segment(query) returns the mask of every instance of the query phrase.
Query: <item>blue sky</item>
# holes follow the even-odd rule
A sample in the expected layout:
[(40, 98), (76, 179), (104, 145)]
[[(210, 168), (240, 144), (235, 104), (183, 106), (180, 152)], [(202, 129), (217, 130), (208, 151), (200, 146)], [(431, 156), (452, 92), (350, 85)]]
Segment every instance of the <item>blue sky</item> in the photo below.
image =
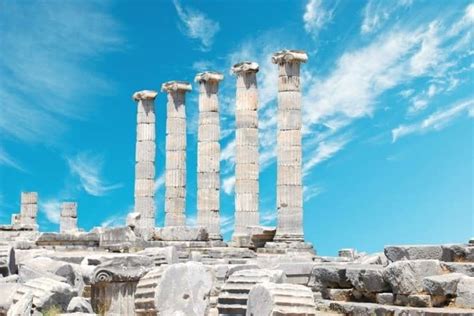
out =
[[(133, 208), (133, 193), (136, 107), (131, 98), (133, 92), (144, 89), (158, 89), (167, 80), (192, 80), (197, 72), (205, 70), (221, 71), (226, 75), (221, 87), (221, 211), (223, 232), (228, 239), (233, 225), (234, 137), (234, 109), (235, 81), (229, 71), (232, 64), (244, 60), (259, 62), (261, 193), (261, 224), (275, 225), (276, 125), (277, 67), (270, 62), (272, 52), (286, 48), (307, 50), (309, 62), (303, 65), (304, 137), (305, 234), (321, 254), (334, 254), (342, 247), (354, 247), (362, 251), (380, 251), (385, 244), (463, 242), (474, 235), (473, 139), (474, 95), (474, 53), (473, 42), (474, 4), (470, 1), (339, 1), (319, 0), (297, 1), (1, 1), (0, 9), (0, 223), (8, 223), (11, 214), (18, 211), (20, 191), (38, 191), (40, 200), (39, 223), (42, 231), (57, 230), (60, 201), (78, 200), (79, 224), (82, 228), (123, 225), (125, 216)], [(188, 135), (188, 182), (187, 213), (189, 225), (195, 222), (196, 188), (197, 92), (195, 88), (187, 97)], [(163, 225), (165, 118), (165, 95), (161, 92), (156, 99), (157, 125), (157, 226)]]

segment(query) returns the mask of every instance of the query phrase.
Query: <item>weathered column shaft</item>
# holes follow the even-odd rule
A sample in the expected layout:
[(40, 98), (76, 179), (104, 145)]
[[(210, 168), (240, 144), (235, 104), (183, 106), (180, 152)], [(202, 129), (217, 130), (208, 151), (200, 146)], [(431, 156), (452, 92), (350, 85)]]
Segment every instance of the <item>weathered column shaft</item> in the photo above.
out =
[(279, 69), (278, 86), (278, 124), (277, 147), (277, 193), (278, 225), (275, 240), (282, 240), (301, 241), (304, 239), (303, 232), (303, 198), (302, 175), (302, 142), (301, 129), (302, 125), (301, 106), (300, 75), (300, 63), (306, 62), (307, 57), (306, 53), (298, 51), (282, 51), (275, 54), (272, 58), (273, 63), (278, 64)]
[(249, 62), (245, 62), (233, 66), (232, 70), (237, 77), (236, 90), (236, 148), (235, 167), (236, 171), (235, 196), (235, 217), (234, 240), (240, 235), (246, 235), (246, 226), (255, 226), (259, 224), (259, 151), (258, 128), (258, 93), (256, 75), (258, 71), (258, 64)]
[(65, 202), (61, 204), (60, 223), (60, 231), (61, 233), (68, 232), (73, 232), (77, 231), (77, 203), (73, 202)]
[(37, 227), (37, 222), (36, 217), (37, 219), (38, 205), (38, 196), (37, 192), (21, 192), (21, 202), (20, 219), (20, 223), (23, 225), (30, 226), (36, 229)]
[(186, 200), (186, 124), (185, 101), (185, 93), (191, 90), (191, 86), (189, 83), (172, 81), (162, 84), (162, 90), (167, 92), (166, 150), (166, 157), (165, 186), (166, 190), (165, 197), (165, 226), (185, 226), (186, 222), (185, 214)]
[(195, 81), (199, 83), (199, 111), (198, 144), (197, 169), (198, 174), (197, 191), (197, 224), (206, 228), (209, 234), (209, 239), (222, 239), (220, 232), (220, 148), (219, 140), (220, 136), (218, 89), (219, 83), (223, 78), (222, 74), (210, 72), (197, 74)]
[(155, 192), (155, 157), (156, 153), (155, 134), (155, 121), (156, 123), (154, 101), (158, 92), (145, 90), (135, 93), (133, 96), (134, 100), (138, 102), (137, 107), (137, 127), (136, 150), (135, 181), (135, 212), (140, 214), (136, 229), (139, 234), (146, 239), (150, 239), (153, 234), (155, 226), (155, 218), (156, 210), (154, 198)]

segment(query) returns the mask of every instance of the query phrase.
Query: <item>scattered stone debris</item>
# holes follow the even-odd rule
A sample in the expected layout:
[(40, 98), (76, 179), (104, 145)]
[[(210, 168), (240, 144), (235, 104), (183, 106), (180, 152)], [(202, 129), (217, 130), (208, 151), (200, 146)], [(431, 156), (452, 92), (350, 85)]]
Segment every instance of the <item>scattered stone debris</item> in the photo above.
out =
[(272, 60), (278, 67), (278, 102), (277, 227), (259, 226), (258, 103), (257, 74), (260, 66), (253, 62), (242, 62), (231, 68), (236, 77), (236, 190), (235, 230), (230, 242), (224, 242), (220, 231), (219, 178), (220, 135), (218, 90), (222, 75), (212, 72), (199, 73), (195, 78), (199, 86), (198, 166), (197, 226), (187, 228), (185, 215), (186, 193), (186, 127), (185, 96), (191, 89), (191, 84), (172, 80), (161, 87), (168, 97), (167, 107), (165, 227), (155, 228), (155, 99), (158, 92), (146, 90), (135, 93), (132, 98), (137, 102), (137, 125), (135, 179), (135, 205), (124, 226), (115, 228), (96, 228), (84, 232), (76, 226), (80, 209), (75, 201), (62, 204), (59, 232), (39, 232), (37, 222), (38, 196), (36, 192), (21, 192), (20, 211), (12, 216), (11, 224), (0, 226), (0, 316), (47, 315), (164, 315), (195, 316), (242, 315), (258, 316), (281, 315), (474, 315), (474, 239), (465, 244), (386, 246), (383, 252), (368, 254), (349, 248), (341, 249), (337, 257), (318, 257), (312, 244), (304, 241), (303, 229), (300, 65), (308, 60), (305, 52), (284, 50), (275, 54)]

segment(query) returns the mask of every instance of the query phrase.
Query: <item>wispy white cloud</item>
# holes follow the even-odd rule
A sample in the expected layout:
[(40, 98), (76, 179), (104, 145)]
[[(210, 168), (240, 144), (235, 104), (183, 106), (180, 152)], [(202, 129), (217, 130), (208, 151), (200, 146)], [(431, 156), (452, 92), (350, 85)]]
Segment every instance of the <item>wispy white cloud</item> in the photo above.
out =
[(274, 225), (276, 224), (277, 216), (277, 210), (267, 209), (265, 210), (263, 210), (260, 215), (260, 223), (267, 226), (270, 225)]
[(58, 224), (60, 220), (61, 202), (60, 200), (56, 199), (51, 199), (47, 200), (44, 202), (40, 201), (39, 206), (39, 210), (45, 214), (48, 221), (55, 224)]
[(315, 197), (321, 194), (325, 190), (321, 187), (316, 185), (305, 185), (303, 188), (303, 193), (304, 201), (307, 202), (309, 201)]
[(311, 34), (315, 36), (326, 24), (332, 20), (333, 16), (333, 10), (326, 9), (322, 0), (308, 0), (308, 1), (305, 7), (305, 11), (303, 16), (304, 26), (306, 31)]
[(222, 181), (222, 188), (225, 193), (229, 195), (231, 195), (234, 189), (236, 180), (235, 176), (229, 176)]
[(104, 162), (102, 157), (86, 153), (81, 153), (73, 157), (67, 158), (67, 162), (70, 169), (71, 174), (76, 175), (79, 179), (82, 188), (88, 193), (94, 196), (101, 196), (105, 195), (109, 192), (122, 186), (121, 184), (116, 184), (108, 185), (102, 178), (102, 167)]
[(405, 8), (410, 6), (412, 4), (412, 0), (387, 0), (383, 1), (377, 0), (369, 0), (366, 5), (363, 12), (363, 21), (361, 27), (361, 33), (371, 33), (379, 29), (393, 14), (395, 12), (401, 8)]
[(419, 122), (413, 124), (405, 125), (401, 125), (396, 128), (392, 130), (392, 138), (393, 142), (395, 142), (402, 137), (412, 134), (417, 133), (415, 134), (425, 133), (431, 131), (441, 130), (445, 127), (464, 112), (470, 116), (474, 109), (474, 100), (467, 100), (455, 104), (443, 109), (436, 112), (430, 115), (426, 118)]
[(221, 232), (222, 234), (226, 234), (233, 231), (234, 229), (234, 217), (230, 215), (223, 215), (223, 213), (220, 217), (220, 222)]
[(24, 141), (33, 142), (54, 143), (67, 128), (66, 119), (83, 119), (93, 109), (81, 102), (83, 96), (110, 90), (110, 82), (96, 72), (91, 62), (99, 55), (119, 48), (123, 41), (119, 34), (119, 25), (107, 12), (106, 6), (102, 3), (90, 1), (86, 3), (53, 1), (28, 3), (22, 2), (3, 2), (0, 14), (0, 48), (2, 55), (0, 62), (0, 112), (0, 130), (3, 135)]
[(26, 172), (26, 170), (13, 158), (5, 151), (4, 151), (2, 147), (0, 147), (0, 165), (8, 166), (23, 172)]
[(330, 159), (331, 157), (344, 148), (344, 146), (350, 141), (350, 136), (345, 135), (335, 138), (331, 139), (319, 142), (319, 143), (313, 152), (307, 156), (311, 157), (305, 161), (303, 165), (303, 174), (307, 175), (312, 168), (326, 160)]
[(210, 49), (213, 43), (215, 36), (220, 29), (219, 23), (209, 18), (203, 13), (193, 9), (183, 7), (178, 0), (174, 0), (174, 4), (181, 22), (181, 28), (184, 34), (192, 39), (200, 40), (202, 50), (206, 51)]
[(155, 192), (161, 189), (165, 184), (165, 173), (163, 172), (155, 181)]

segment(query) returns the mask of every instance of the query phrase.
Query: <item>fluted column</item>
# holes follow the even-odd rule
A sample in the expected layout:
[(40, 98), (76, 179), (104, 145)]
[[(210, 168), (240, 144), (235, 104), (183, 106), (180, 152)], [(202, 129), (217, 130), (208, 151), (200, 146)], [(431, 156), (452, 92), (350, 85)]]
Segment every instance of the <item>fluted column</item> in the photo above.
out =
[(246, 235), (246, 227), (259, 225), (259, 152), (258, 129), (258, 93), (256, 75), (259, 69), (258, 63), (244, 62), (232, 66), (232, 72), (237, 76), (236, 91), (236, 148), (235, 167), (236, 171), (235, 196), (235, 225), (233, 237), (234, 241), (238, 241), (239, 237)]
[(20, 221), (21, 225), (27, 226), (36, 230), (38, 227), (37, 223), (38, 201), (38, 192), (21, 192), (21, 200)]
[(135, 206), (134, 208), (135, 212), (141, 214), (135, 231), (145, 239), (150, 239), (153, 234), (155, 226), (155, 215), (156, 211), (154, 199), (155, 163), (156, 148), (155, 139), (155, 112), (154, 103), (157, 93), (156, 91), (145, 90), (134, 93), (133, 98), (137, 103), (136, 161), (135, 168)]
[(199, 226), (205, 227), (208, 231), (210, 239), (222, 239), (220, 231), (220, 148), (219, 140), (220, 136), (219, 106), (218, 95), (219, 82), (223, 79), (223, 74), (212, 72), (205, 72), (197, 75), (195, 81), (199, 83), (199, 113), (197, 171), (198, 172), (197, 183), (197, 222)]
[(292, 51), (284, 50), (274, 54), (272, 58), (272, 62), (278, 65), (279, 70), (278, 85), (278, 124), (277, 147), (277, 195), (278, 221), (277, 230), (275, 238), (276, 241), (304, 241), (303, 226), (303, 198), (302, 175), (302, 142), (301, 129), (302, 125), (301, 106), (300, 75), (300, 64), (307, 61), (307, 53), (300, 51)]
[(167, 112), (166, 135), (166, 163), (165, 186), (166, 190), (165, 197), (165, 226), (185, 226), (186, 222), (185, 217), (186, 191), (186, 124), (185, 101), (185, 93), (191, 90), (191, 86), (188, 82), (170, 81), (162, 85), (162, 91), (167, 92)]

